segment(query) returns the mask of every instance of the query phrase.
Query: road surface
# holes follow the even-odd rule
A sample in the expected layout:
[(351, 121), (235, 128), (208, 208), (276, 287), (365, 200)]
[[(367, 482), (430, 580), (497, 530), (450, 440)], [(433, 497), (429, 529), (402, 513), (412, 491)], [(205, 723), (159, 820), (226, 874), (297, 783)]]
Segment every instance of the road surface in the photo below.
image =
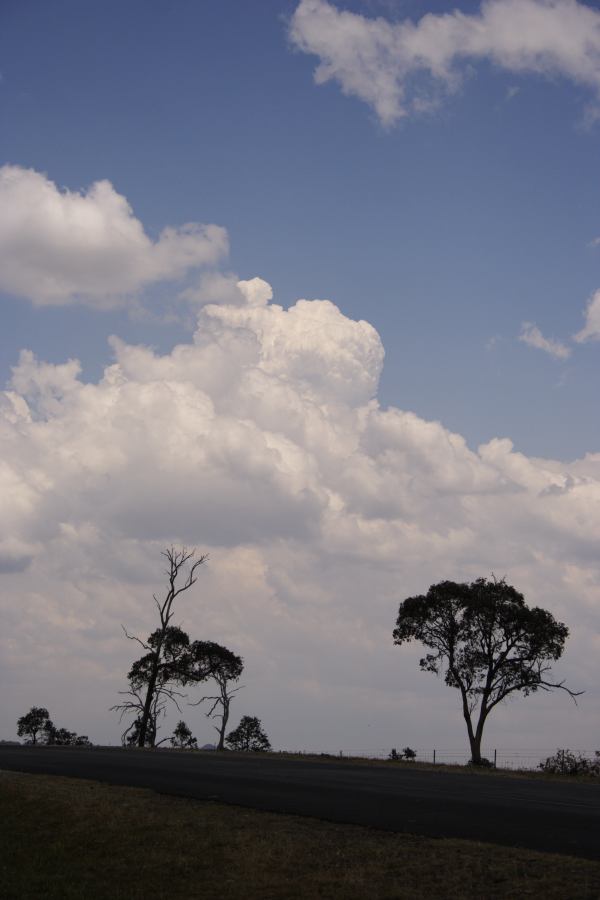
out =
[(545, 780), (418, 770), (401, 763), (397, 767), (356, 765), (348, 762), (314, 761), (246, 755), (134, 749), (7, 746), (0, 745), (0, 769), (60, 775), (154, 789), (158, 792), (328, 820), (435, 837), (455, 837), (600, 859), (600, 785), (556, 782)]

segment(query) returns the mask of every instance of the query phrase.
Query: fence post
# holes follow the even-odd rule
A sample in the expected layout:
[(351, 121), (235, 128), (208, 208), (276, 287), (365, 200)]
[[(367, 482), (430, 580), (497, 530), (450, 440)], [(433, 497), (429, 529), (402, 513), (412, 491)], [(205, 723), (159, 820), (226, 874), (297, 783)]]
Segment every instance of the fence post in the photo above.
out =
[(494, 768), (497, 768), (497, 749), (494, 749)]
[(435, 765), (436, 761), (436, 751), (434, 748), (433, 753), (433, 762)]

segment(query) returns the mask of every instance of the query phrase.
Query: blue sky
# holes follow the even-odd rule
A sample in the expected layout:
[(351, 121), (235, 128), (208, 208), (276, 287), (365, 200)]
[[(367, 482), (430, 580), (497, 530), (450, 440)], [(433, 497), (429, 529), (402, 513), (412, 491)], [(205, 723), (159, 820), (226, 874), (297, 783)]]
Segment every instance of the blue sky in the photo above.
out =
[[(285, 29), (295, 3), (225, 1), (217, 3), (6, 3), (2, 15), (1, 159), (44, 172), (57, 184), (77, 191), (105, 177), (125, 196), (151, 236), (165, 225), (202, 220), (226, 226), (232, 251), (226, 267), (247, 278), (258, 274), (272, 283), (277, 300), (286, 307), (299, 297), (332, 299), (349, 316), (368, 319), (380, 332), (387, 352), (379, 399), (435, 419), (464, 435), (472, 446), (497, 435), (509, 436), (523, 452), (571, 459), (599, 447), (598, 418), (590, 414), (598, 388), (597, 347), (583, 345), (564, 363), (516, 342), (522, 321), (534, 321), (545, 334), (564, 339), (581, 328), (583, 310), (600, 277), (600, 249), (587, 246), (600, 232), (597, 166), (600, 129), (581, 127), (588, 91), (563, 79), (508, 73), (486, 64), (477, 66), (458, 95), (450, 98), (439, 111), (384, 128), (368, 107), (331, 84), (317, 87), (311, 82), (315, 59), (292, 48)], [(35, 310), (21, 299), (5, 296), (0, 363), (4, 379), (22, 346), (56, 362), (76, 354), (92, 378), (107, 361), (106, 335), (113, 332), (166, 349), (181, 330), (132, 322), (126, 317), (70, 308)], [(450, 4), (391, 4), (394, 17), (453, 9)], [(345, 4), (365, 16), (390, 13), (390, 3)], [(467, 13), (478, 8), (473, 3), (460, 6)]]
[(417, 670), (418, 651), (394, 649), (390, 636), (399, 601), (445, 578), (468, 580), (495, 572), (569, 624), (572, 636), (560, 675), (587, 694), (577, 711), (553, 696), (515, 703), (498, 712), (489, 737), (511, 747), (587, 744), (597, 736), (600, 448), (598, 415), (600, 311), (600, 14), (595, 6), (564, 0), (489, 0), (485, 4), (413, 0), (174, 0), (3, 1), (0, 13), (0, 376), (7, 389), (0, 401), (0, 576), (7, 627), (0, 639), (0, 676), (9, 687), (8, 721), (43, 703), (61, 726), (65, 695), (74, 721), (63, 723), (98, 740), (119, 740), (112, 705), (132, 659), (119, 624), (143, 634), (149, 627), (148, 599), (160, 584), (160, 550), (173, 541), (207, 550), (211, 561), (202, 573), (201, 606), (187, 605), (180, 615), (193, 636), (220, 641), (247, 658), (246, 683), (238, 713), (262, 716), (274, 746), (300, 747), (312, 733), (320, 749), (461, 743), (465, 737), (447, 688)]

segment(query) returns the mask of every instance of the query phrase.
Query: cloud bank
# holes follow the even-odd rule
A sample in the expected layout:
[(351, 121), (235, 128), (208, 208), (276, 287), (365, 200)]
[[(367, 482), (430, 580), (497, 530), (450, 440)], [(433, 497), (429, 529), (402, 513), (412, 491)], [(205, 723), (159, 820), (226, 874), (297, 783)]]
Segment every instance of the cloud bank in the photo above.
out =
[(125, 198), (106, 180), (97, 181), (84, 193), (61, 190), (43, 174), (14, 165), (5, 165), (0, 168), (0, 290), (31, 300), (36, 305), (62, 305), (80, 301), (102, 308), (113, 307), (141, 288), (157, 282), (179, 279), (195, 268), (216, 262), (228, 252), (227, 231), (219, 226), (194, 223), (164, 228), (155, 242), (150, 239)]
[[(573, 629), (565, 659), (555, 669), (583, 690), (597, 682), (600, 563), (600, 453), (571, 463), (525, 457), (500, 437), (472, 451), (462, 437), (409, 411), (380, 407), (376, 398), (384, 351), (378, 333), (365, 321), (352, 321), (328, 300), (300, 300), (287, 310), (272, 302), (270, 285), (258, 278), (237, 284), (242, 303), (203, 306), (193, 340), (164, 355), (112, 338), (115, 359), (98, 383), (83, 382), (77, 360), (51, 366), (24, 350), (0, 407), (1, 464), (0, 563), (3, 628), (0, 637), (0, 672), (11, 683), (6, 722), (41, 702), (59, 719), (99, 740), (118, 739), (118, 725), (109, 712), (132, 658), (132, 646), (121, 637), (120, 623), (143, 634), (153, 626), (152, 592), (161, 589), (160, 550), (174, 540), (211, 552), (194, 595), (181, 604), (180, 621), (196, 636), (221, 641), (246, 657), (245, 689), (235, 712), (261, 715), (275, 746), (364, 749), (394, 746), (403, 737), (423, 746), (464, 744), (457, 699), (443, 684), (418, 672), (418, 648), (394, 649), (390, 634), (400, 600), (444, 578), (469, 579), (495, 571), (525, 592), (528, 600), (549, 608)], [(575, 711), (561, 698), (536, 697), (509, 705), (491, 723), (508, 746), (592, 741), (599, 703), (592, 692)], [(195, 731), (208, 741), (211, 733), (196, 710)]]
[(600, 90), (600, 12), (575, 0), (486, 0), (475, 14), (465, 14), (457, 10), (446, 14), (427, 14), (415, 23), (408, 19), (395, 23), (379, 18), (370, 18), (340, 9), (326, 0), (301, 0), (291, 20), (289, 34), (295, 48), (320, 58), (314, 75), (317, 85), (336, 80), (345, 94), (357, 97), (370, 105), (384, 125), (390, 126), (405, 116), (429, 110), (461, 87), (469, 63), (486, 60), (505, 72), (565, 78), (592, 91), (596, 107)]

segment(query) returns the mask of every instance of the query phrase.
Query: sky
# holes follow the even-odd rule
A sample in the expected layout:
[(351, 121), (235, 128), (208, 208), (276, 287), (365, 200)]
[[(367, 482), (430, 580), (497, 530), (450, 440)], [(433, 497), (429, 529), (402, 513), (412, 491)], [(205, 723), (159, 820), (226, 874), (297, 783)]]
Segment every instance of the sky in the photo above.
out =
[[(467, 745), (456, 692), (418, 669), (419, 646), (394, 647), (391, 635), (400, 601), (444, 579), (467, 581), (496, 573), (569, 626), (571, 635), (554, 673), (584, 694), (577, 707), (562, 693), (513, 700), (491, 715), (484, 744), (512, 748), (597, 747), (600, 584), (600, 425), (596, 410), (600, 372), (600, 10), (575, 0), (491, 0), (456, 4), (437, 0), (212, 0), (4, 2), (0, 11), (0, 364), (3, 390), (0, 406), (0, 569), (2, 710), (0, 740), (14, 737), (16, 719), (33, 705), (46, 705), (55, 721), (100, 742), (118, 742), (122, 728), (111, 709), (135, 655), (120, 626), (144, 636), (155, 627), (152, 596), (165, 588), (161, 549), (184, 544), (210, 554), (193, 591), (181, 597), (176, 619), (196, 638), (221, 642), (243, 656), (247, 665), (231, 716), (259, 715), (274, 747), (330, 751)], [(212, 740), (211, 725), (197, 706), (181, 713), (202, 743)], [(182, 716), (173, 709), (162, 734)]]

